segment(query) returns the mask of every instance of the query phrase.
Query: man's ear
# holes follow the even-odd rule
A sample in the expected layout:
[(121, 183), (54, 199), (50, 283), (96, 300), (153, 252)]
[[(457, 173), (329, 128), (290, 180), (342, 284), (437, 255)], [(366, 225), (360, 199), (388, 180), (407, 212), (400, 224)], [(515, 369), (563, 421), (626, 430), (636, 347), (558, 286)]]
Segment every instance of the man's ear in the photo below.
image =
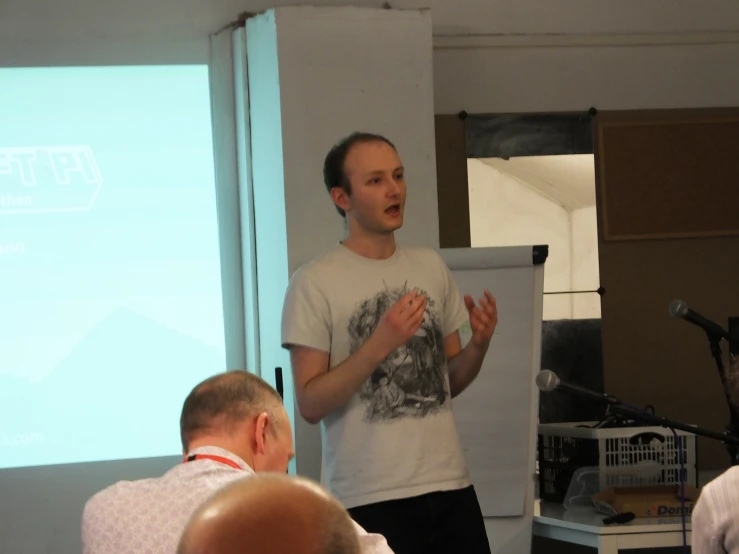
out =
[(269, 427), (271, 424), (270, 416), (266, 412), (262, 412), (257, 417), (255, 421), (255, 430), (256, 452), (263, 455), (265, 451), (265, 446), (266, 436), (269, 431)]
[(334, 203), (340, 208), (346, 212), (351, 208), (351, 204), (350, 197), (349, 193), (341, 187), (335, 187), (330, 190), (330, 195)]

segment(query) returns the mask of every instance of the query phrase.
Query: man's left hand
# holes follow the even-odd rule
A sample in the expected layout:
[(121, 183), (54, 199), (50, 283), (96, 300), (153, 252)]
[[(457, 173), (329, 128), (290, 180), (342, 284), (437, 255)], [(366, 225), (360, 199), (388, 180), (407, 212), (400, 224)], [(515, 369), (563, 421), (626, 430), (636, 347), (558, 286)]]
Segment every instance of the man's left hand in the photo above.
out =
[(479, 299), (479, 306), (475, 304), (474, 300), (471, 295), (464, 295), (465, 304), (468, 310), (472, 335), (470, 341), (476, 346), (481, 346), (487, 348), (491, 340), (498, 322), (498, 318), (496, 300), (487, 288), (484, 292), (485, 296)]

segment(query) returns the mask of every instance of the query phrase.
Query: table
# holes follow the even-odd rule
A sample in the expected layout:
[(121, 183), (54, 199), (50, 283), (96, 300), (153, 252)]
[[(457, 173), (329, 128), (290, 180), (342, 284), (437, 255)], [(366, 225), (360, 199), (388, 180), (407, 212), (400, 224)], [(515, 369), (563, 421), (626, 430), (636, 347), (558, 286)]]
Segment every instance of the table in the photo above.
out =
[[(561, 504), (536, 500), (533, 525), (533, 535), (597, 548), (600, 554), (615, 554), (621, 550), (641, 548), (679, 547), (683, 546), (682, 523), (681, 518), (644, 518), (634, 519), (630, 523), (605, 525), (602, 521), (605, 516), (590, 508), (578, 508), (566, 511)], [(686, 543), (690, 545), (691, 533), (690, 517), (686, 517)]]

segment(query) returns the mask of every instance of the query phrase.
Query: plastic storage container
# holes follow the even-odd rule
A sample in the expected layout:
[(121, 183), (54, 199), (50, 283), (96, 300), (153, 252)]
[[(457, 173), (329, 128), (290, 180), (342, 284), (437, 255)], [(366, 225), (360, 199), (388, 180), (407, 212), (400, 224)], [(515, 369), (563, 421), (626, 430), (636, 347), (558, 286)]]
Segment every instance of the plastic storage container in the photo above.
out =
[[(632, 468), (649, 462), (653, 476), (649, 485), (668, 485), (679, 484), (682, 478), (686, 484), (697, 486), (696, 453), (696, 438), (694, 434), (683, 431), (676, 431), (681, 447), (678, 451), (678, 441), (670, 429), (659, 427), (637, 427), (593, 428), (598, 422), (576, 422), (570, 423), (538, 424), (538, 452), (539, 496), (542, 500), (564, 502), (572, 479), (578, 469), (588, 467), (609, 470), (616, 468)], [(599, 475), (599, 485), (601, 489), (610, 486), (629, 486), (628, 475), (635, 475), (629, 472), (602, 471)], [(681, 476), (681, 456), (684, 469)], [(653, 474), (658, 465), (659, 472)]]

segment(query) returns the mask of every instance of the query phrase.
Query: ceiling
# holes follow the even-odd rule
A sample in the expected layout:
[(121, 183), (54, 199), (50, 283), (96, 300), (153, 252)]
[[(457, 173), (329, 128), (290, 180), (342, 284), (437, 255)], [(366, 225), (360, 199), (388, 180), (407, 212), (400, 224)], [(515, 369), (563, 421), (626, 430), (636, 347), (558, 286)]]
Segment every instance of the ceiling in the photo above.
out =
[[(383, 7), (387, 0), (52, 0), (0, 0), (0, 65), (18, 66), (28, 62), (34, 65), (78, 64), (82, 60), (99, 61), (93, 49), (107, 49), (118, 54), (120, 63), (131, 62), (131, 49), (155, 60), (166, 42), (174, 51), (184, 48), (192, 41), (206, 41), (208, 36), (245, 11), (260, 11), (273, 6), (299, 5)], [(739, 20), (739, 3), (725, 0), (652, 0), (646, 4), (643, 0), (455, 0), (388, 0), (394, 9), (431, 8), (435, 35), (583, 35), (622, 33), (676, 33), (725, 31), (736, 30)]]
[(343, 0), (128, 0), (124, 2), (111, 0), (0, 0), (0, 37), (25, 37), (32, 40), (45, 34), (82, 38), (92, 36), (104, 38), (157, 34), (186, 36), (192, 33), (211, 33), (243, 11), (260, 11), (275, 6), (312, 5), (323, 6), (342, 6), (349, 5), (379, 8), (388, 3), (395, 9), (431, 8), (436, 34), (518, 34), (609, 33), (643, 33), (736, 30), (739, 7), (736, 2), (721, 0), (653, 0), (646, 5), (640, 0), (459, 0), (452, 2), (444, 0)]
[(499, 158), (485, 158), (480, 161), (502, 173), (514, 178), (535, 190), (542, 195), (556, 202), (570, 210), (574, 210), (595, 205), (595, 187), (594, 158), (592, 154), (581, 154), (577, 155), (533, 156), (511, 158), (507, 160)]

